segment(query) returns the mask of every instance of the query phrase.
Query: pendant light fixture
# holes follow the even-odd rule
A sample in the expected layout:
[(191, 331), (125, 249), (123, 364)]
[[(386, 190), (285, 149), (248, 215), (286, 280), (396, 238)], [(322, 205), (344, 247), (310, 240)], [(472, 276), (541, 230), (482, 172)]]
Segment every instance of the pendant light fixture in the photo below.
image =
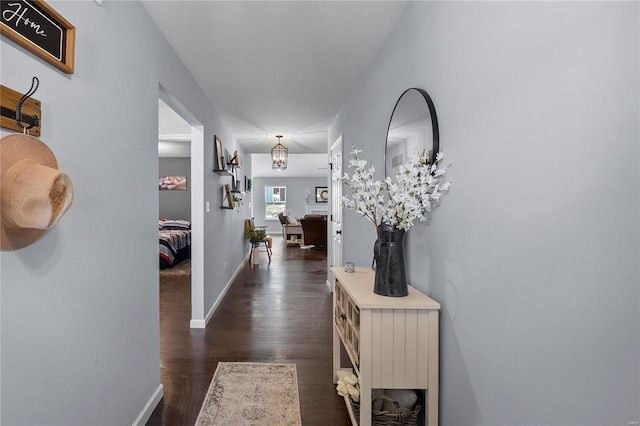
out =
[(287, 168), (288, 156), (288, 149), (280, 143), (280, 138), (282, 138), (282, 135), (277, 135), (278, 141), (277, 145), (274, 146), (271, 151), (272, 163), (272, 169), (277, 170), (284, 170)]

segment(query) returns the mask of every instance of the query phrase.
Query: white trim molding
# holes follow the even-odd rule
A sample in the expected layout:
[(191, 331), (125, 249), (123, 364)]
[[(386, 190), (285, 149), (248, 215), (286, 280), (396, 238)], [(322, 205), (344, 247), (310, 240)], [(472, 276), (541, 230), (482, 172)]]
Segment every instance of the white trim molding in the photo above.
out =
[(163, 386), (161, 383), (147, 402), (143, 409), (133, 423), (132, 426), (142, 426), (146, 424), (155, 409), (160, 401), (163, 397)]
[(190, 328), (205, 328), (212, 316), (215, 311), (223, 299), (231, 285), (241, 270), (244, 266), (245, 262), (249, 261), (250, 251), (247, 254), (225, 286), (225, 287), (203, 320), (196, 320), (192, 319), (190, 322)]

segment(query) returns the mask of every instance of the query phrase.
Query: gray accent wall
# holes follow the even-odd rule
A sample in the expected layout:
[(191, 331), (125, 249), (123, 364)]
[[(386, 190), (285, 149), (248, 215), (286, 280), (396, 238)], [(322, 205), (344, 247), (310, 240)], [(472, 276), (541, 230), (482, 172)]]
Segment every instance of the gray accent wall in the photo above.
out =
[[(280, 178), (266, 177), (257, 177), (253, 179), (252, 197), (253, 213), (256, 225), (263, 226), (267, 226), (267, 232), (276, 233), (281, 231), (281, 223), (277, 220), (269, 220), (265, 219), (265, 186), (285, 186), (287, 193), (286, 209), (291, 212), (291, 215), (298, 218), (302, 217), (307, 213), (308, 209), (327, 209), (329, 204), (323, 203), (321, 204), (315, 203), (315, 186), (327, 186), (328, 178), (315, 178), (293, 177)], [(310, 195), (308, 204), (306, 196), (308, 190)]]
[(158, 176), (158, 99), (161, 93), (181, 106), (190, 124), (200, 126), (204, 135), (204, 155), (191, 157), (204, 172), (190, 181), (199, 183), (198, 192), (191, 191), (192, 197), (211, 201), (211, 211), (204, 213), (194, 233), (204, 257), (204, 288), (195, 289), (203, 295), (198, 311), (208, 313), (246, 254), (241, 212), (218, 209), (223, 178), (212, 173), (213, 134), (222, 135), (227, 150), (234, 151), (221, 116), (205, 96), (139, 2), (77, 2), (52, 0), (47, 2), (76, 27), (75, 74), (64, 74), (3, 36), (0, 42), (2, 85), (26, 92), (34, 75), (41, 79), (35, 98), (42, 102), (42, 139), (57, 156), (59, 167), (69, 175), (74, 185), (75, 198), (69, 212), (35, 244), (17, 251), (0, 253), (0, 425), (129, 425), (144, 421), (162, 390), (160, 382), (158, 249), (157, 222), (159, 213)]
[[(639, 213), (639, 4), (635, 2), (411, 2), (330, 128), (329, 142), (343, 135), (343, 146), (363, 149), (360, 157), (384, 165), (385, 133), (394, 104), (405, 88), (418, 87), (428, 90), (435, 104), (440, 124), (440, 146), (450, 167), (451, 191), (432, 216), (430, 226), (417, 225), (409, 231), (406, 249), (410, 282), (442, 304), (440, 320), (440, 415), (442, 425), (636, 425), (640, 417)], [(375, 234), (370, 224), (349, 210), (343, 215), (344, 257), (369, 266)]]
[(159, 176), (187, 176), (187, 190), (165, 190), (159, 191), (159, 217), (170, 219), (191, 219), (191, 159), (182, 157), (159, 157)]

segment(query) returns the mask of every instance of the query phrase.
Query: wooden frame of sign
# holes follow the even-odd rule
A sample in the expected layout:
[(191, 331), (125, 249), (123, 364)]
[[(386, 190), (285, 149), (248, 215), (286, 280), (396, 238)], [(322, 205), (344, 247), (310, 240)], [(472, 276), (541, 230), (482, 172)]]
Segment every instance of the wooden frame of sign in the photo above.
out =
[(74, 70), (75, 27), (43, 0), (14, 0), (10, 1), (0, 1), (0, 33), (66, 73), (73, 74)]

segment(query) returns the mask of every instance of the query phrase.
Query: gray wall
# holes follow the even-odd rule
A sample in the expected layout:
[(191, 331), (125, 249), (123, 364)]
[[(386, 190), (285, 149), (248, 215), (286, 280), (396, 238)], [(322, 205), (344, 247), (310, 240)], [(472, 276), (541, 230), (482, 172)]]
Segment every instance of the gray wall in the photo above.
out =
[[(191, 113), (190, 123), (204, 125), (205, 157), (191, 160), (203, 162), (204, 175), (191, 177), (201, 182), (202, 192), (191, 196), (209, 200), (218, 200), (223, 178), (212, 173), (213, 134), (228, 134), (220, 116), (191, 77), (139, 2), (103, 2), (101, 7), (94, 2), (47, 1), (76, 27), (75, 74), (64, 74), (3, 37), (0, 43), (2, 84), (19, 91), (27, 91), (33, 75), (39, 76), (40, 85), (35, 97), (42, 102), (42, 140), (49, 145), (57, 157), (60, 168), (69, 174), (74, 184), (75, 198), (69, 212), (37, 243), (15, 252), (0, 252), (0, 358), (0, 423), (4, 425), (129, 425), (133, 423), (160, 388), (158, 262), (157, 258), (158, 178), (158, 108), (159, 86)], [(247, 252), (242, 233), (242, 215), (213, 207), (197, 232), (204, 237), (204, 303), (198, 308), (207, 313)]]
[(159, 176), (187, 176), (187, 190), (165, 190), (159, 191), (159, 217), (171, 219), (191, 219), (191, 162), (190, 158), (178, 157), (159, 157)]
[[(639, 169), (639, 3), (633, 2), (411, 2), (370, 68), (330, 128), (329, 142), (344, 134), (344, 145), (364, 149), (360, 156), (383, 165), (385, 134), (394, 103), (406, 87), (422, 87), (431, 94), (437, 109), (446, 164), (453, 163), (449, 176), (453, 186), (429, 225), (412, 227), (407, 244), (410, 282), (441, 303), (441, 424), (446, 425), (626, 425), (639, 419)], [(375, 236), (370, 224), (348, 210), (343, 227), (345, 256), (367, 266)]]
[[(266, 220), (264, 215), (265, 209), (265, 186), (285, 186), (287, 193), (286, 210), (291, 211), (292, 216), (299, 218), (305, 215), (308, 207), (314, 208), (326, 208), (329, 204), (315, 204), (315, 186), (327, 186), (328, 178), (314, 178), (292, 177), (275, 178), (271, 177), (257, 177), (252, 180), (253, 186), (252, 191), (253, 213), (256, 225), (263, 226), (268, 226), (268, 233), (280, 232), (282, 228), (278, 220)], [(310, 194), (310, 203), (306, 202), (307, 189)]]

